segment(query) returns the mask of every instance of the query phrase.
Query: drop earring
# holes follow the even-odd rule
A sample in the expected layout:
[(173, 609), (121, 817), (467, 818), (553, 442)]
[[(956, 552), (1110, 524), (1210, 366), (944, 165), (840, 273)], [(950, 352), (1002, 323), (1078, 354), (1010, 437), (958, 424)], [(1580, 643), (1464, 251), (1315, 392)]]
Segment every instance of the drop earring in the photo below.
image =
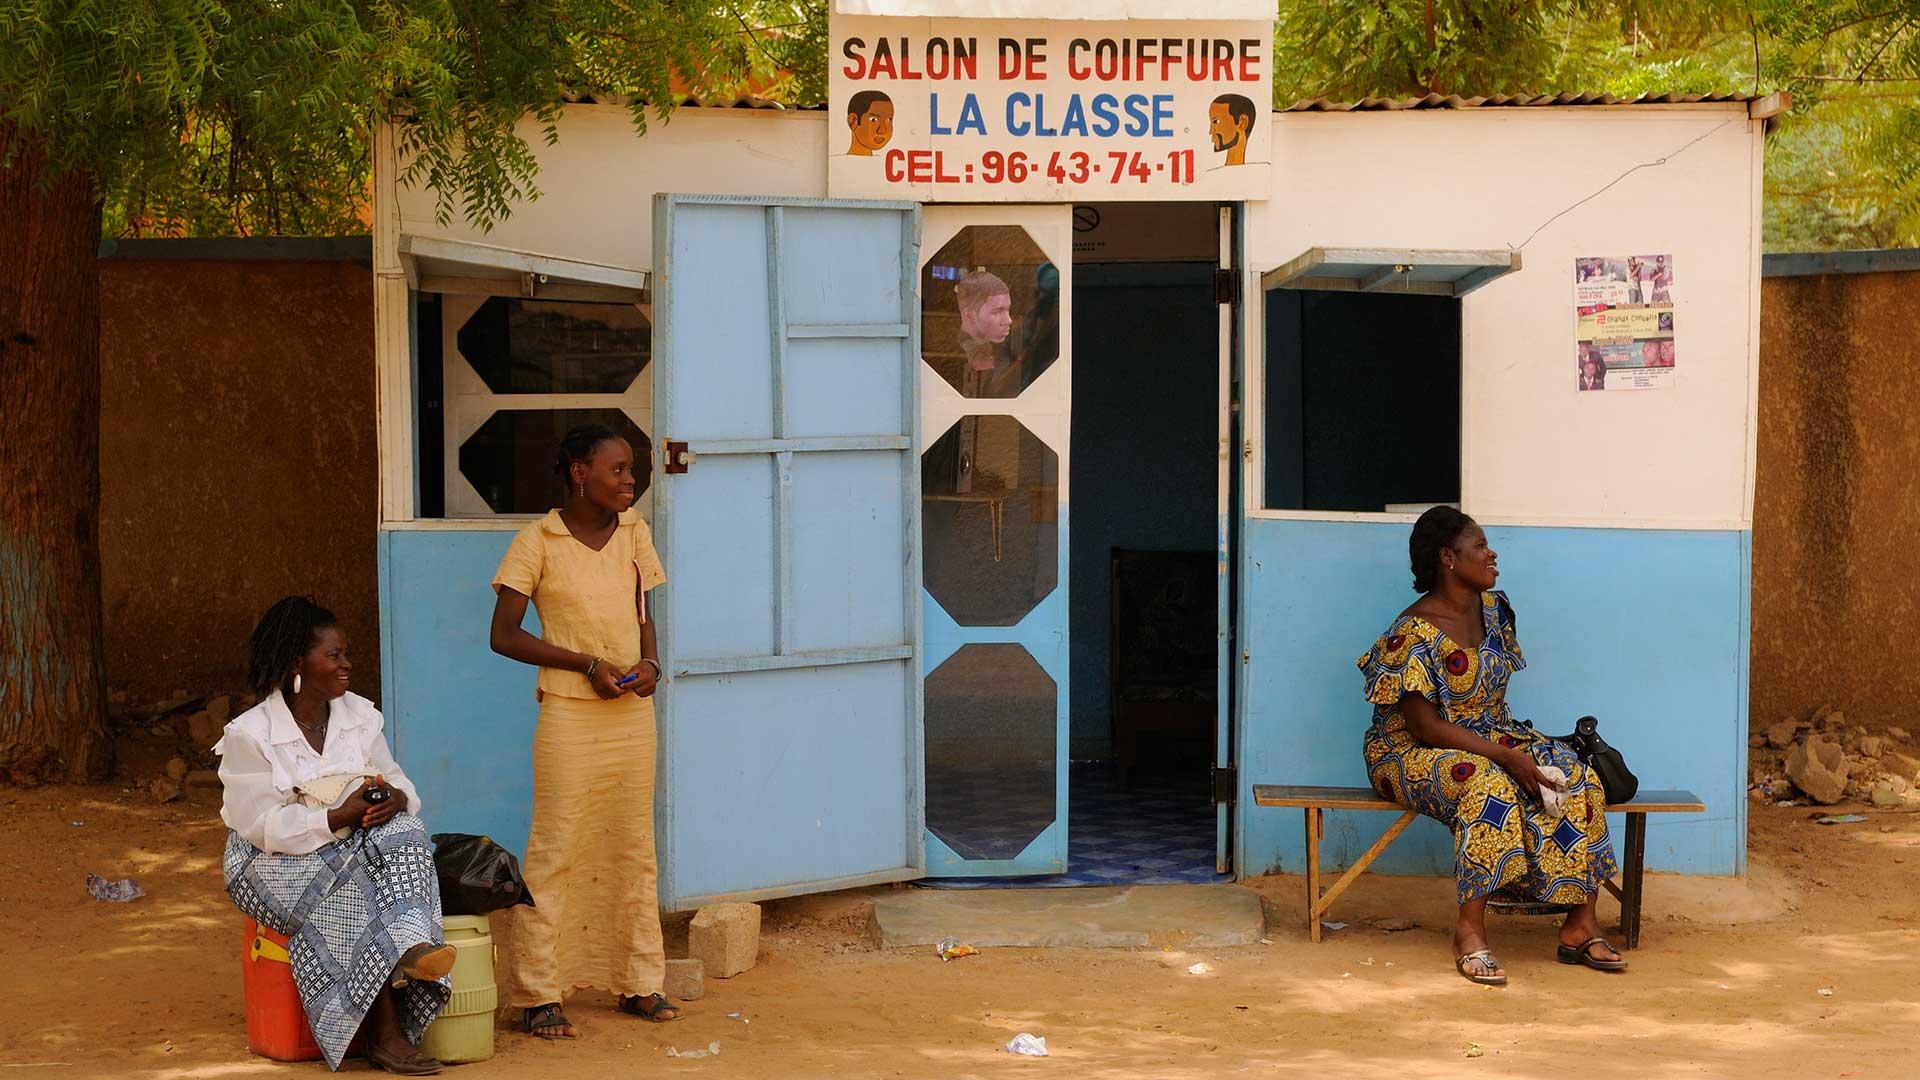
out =
[(301, 692), (302, 684), (302, 679), (300, 673), (295, 673), (292, 681), (293, 691), (296, 696)]
[(582, 499), (584, 499), (584, 484), (583, 482), (577, 486), (577, 496)]

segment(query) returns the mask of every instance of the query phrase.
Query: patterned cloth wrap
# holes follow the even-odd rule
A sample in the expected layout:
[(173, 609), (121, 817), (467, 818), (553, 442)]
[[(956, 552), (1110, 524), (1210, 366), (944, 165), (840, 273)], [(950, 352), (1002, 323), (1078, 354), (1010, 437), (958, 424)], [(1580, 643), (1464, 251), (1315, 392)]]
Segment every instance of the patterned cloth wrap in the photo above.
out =
[[(336, 1071), (376, 996), (387, 986), (402, 953), (420, 943), (444, 944), (438, 882), (428, 838), (420, 818), (405, 812), (370, 830), (361, 830), (306, 855), (266, 854), (231, 831), (224, 857), (225, 886), (236, 907), (262, 925), (287, 936), (293, 977), (313, 1035), (329, 1066)], [(417, 1046), (427, 1026), (451, 999), (451, 977), (432, 982), (413, 981), (397, 993), (398, 1012), (406, 1037)]]
[[(1380, 795), (1448, 825), (1455, 836), (1456, 899), (1462, 904), (1496, 893), (1546, 903), (1575, 904), (1586, 902), (1617, 869), (1604, 814), (1606, 800), (1597, 777), (1569, 747), (1514, 719), (1505, 697), (1508, 681), (1526, 664), (1515, 631), (1514, 613), (1502, 591), (1482, 594), (1486, 638), (1477, 649), (1456, 642), (1429, 621), (1403, 614), (1358, 663), (1364, 675), (1366, 699), (1375, 706), (1363, 748), (1371, 782)], [(1411, 693), (1426, 697), (1446, 720), (1503, 746), (1523, 748), (1539, 765), (1556, 767), (1569, 778), (1562, 816), (1549, 815), (1537, 800), (1522, 791), (1508, 772), (1480, 754), (1423, 746), (1410, 735), (1400, 701)]]

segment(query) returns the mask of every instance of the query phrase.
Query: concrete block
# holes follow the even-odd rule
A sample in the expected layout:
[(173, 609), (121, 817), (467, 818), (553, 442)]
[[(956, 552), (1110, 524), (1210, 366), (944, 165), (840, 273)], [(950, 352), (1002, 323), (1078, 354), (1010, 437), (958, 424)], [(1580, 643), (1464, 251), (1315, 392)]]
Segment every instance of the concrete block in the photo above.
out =
[(704, 966), (699, 959), (667, 960), (663, 990), (667, 997), (675, 1001), (694, 1001), (702, 997), (704, 992)]
[(757, 961), (761, 911), (758, 905), (750, 903), (729, 903), (699, 908), (689, 927), (689, 954), (703, 964), (705, 975), (725, 979), (751, 969)]

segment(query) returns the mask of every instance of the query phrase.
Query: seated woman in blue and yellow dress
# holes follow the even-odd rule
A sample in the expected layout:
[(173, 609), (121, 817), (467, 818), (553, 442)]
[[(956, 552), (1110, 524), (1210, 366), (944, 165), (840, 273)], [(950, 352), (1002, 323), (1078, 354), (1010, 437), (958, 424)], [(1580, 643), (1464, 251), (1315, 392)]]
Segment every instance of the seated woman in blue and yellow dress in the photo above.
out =
[(1492, 894), (1572, 906), (1560, 931), (1559, 961), (1607, 971), (1623, 971), (1627, 964), (1600, 936), (1596, 915), (1596, 893), (1617, 870), (1604, 815), (1606, 798), (1598, 779), (1567, 745), (1543, 735), (1513, 716), (1505, 697), (1508, 681), (1526, 664), (1516, 636), (1514, 612), (1503, 592), (1494, 591), (1498, 560), (1480, 526), (1455, 508), (1440, 505), (1421, 515), (1408, 542), (1416, 591), (1422, 594), (1359, 661), (1373, 713), (1364, 748), (1370, 779), (1381, 795), (1448, 825), (1454, 834), (1456, 892), (1460, 910), (1453, 943), (1458, 971), (1472, 982), (1503, 986), (1508, 978), (1489, 948), (1483, 918)]

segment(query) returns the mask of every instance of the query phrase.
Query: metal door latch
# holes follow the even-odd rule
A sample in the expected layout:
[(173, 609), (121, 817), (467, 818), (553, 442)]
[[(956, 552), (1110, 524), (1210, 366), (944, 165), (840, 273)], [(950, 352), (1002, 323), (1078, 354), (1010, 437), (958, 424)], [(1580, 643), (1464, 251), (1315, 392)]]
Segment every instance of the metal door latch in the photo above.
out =
[(663, 472), (668, 475), (686, 474), (691, 466), (698, 456), (689, 449), (688, 443), (668, 441), (664, 445)]

